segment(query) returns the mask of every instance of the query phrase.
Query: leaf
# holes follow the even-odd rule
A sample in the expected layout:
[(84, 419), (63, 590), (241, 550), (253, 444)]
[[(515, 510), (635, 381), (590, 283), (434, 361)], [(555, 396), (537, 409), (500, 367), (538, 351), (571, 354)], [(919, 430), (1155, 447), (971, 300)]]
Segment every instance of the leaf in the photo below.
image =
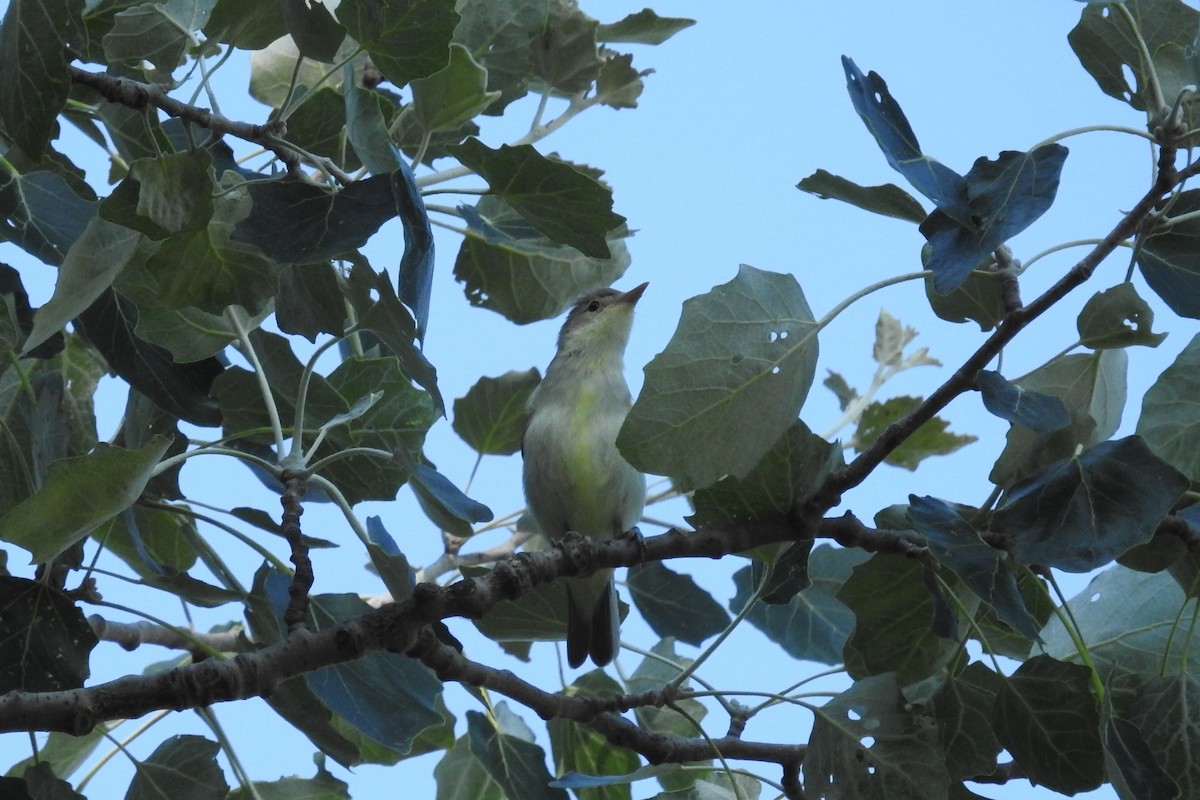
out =
[[(320, 700), (352, 726), (372, 739), (400, 753), (405, 753), (411, 748), (413, 739), (428, 726), (441, 723), (441, 716), (435, 708), (435, 699), (442, 691), (442, 684), (428, 669), (417, 661), (398, 654), (380, 652), (354, 661), (323, 668), (303, 676), (309, 687)], [(309, 605), (309, 625), (314, 630), (319, 631), (345, 620), (356, 619), (369, 611), (370, 607), (355, 595), (313, 595)], [(283, 608), (275, 606), (276, 617), (282, 617)]]
[[(557, 788), (590, 788), (584, 795), (595, 800), (628, 800), (630, 793), (627, 787), (617, 782), (640, 766), (640, 759), (634, 751), (614, 745), (602, 735), (585, 725), (567, 719), (552, 719), (548, 723), (553, 764), (561, 777), (551, 784)], [(582, 675), (566, 688), (565, 694), (575, 697), (604, 697), (622, 693), (622, 686), (598, 669)]]
[(1136, 725), (1122, 717), (1110, 716), (1103, 730), (1107, 773), (1119, 796), (1139, 798), (1143, 800), (1175, 800), (1180, 797), (1179, 785), (1162, 768)]
[(354, 83), (352, 65), (348, 63), (342, 70), (345, 77), (344, 100), (345, 135), (354, 153), (373, 175), (389, 174), (400, 168), (402, 161), (390, 134), (388, 124), (384, 117), (384, 110), (391, 102), (379, 93), (361, 88)]
[[(1127, 6), (1137, 24), (1140, 37), (1131, 30), (1124, 16), (1092, 4), (1085, 8), (1079, 22), (1068, 36), (1068, 40), (1083, 66), (1105, 93), (1154, 116), (1158, 113), (1146, 68), (1153, 67), (1167, 103), (1173, 102), (1188, 81), (1173, 68), (1173, 62), (1183, 60), (1190, 51), (1198, 25), (1198, 15), (1195, 9), (1177, 0), (1139, 0)], [(1198, 120), (1194, 102), (1185, 102), (1185, 123), (1188, 129), (1194, 129)], [(1150, 53), (1152, 64), (1146, 66), (1142, 57), (1143, 47)], [(1127, 77), (1132, 73), (1136, 85), (1130, 85)]]
[(34, 326), (24, 344), (23, 355), (39, 345), (52, 335), (61, 331), (67, 322), (87, 309), (110, 285), (117, 274), (132, 256), (141, 240), (141, 235), (128, 229), (94, 217), (90, 224), (72, 246), (60, 267), (53, 296), (34, 316)]
[(33, 162), (40, 161), (54, 135), (56, 118), (66, 103), (71, 86), (63, 45), (80, 24), (83, 7), (81, 0), (11, 0), (0, 24), (0, 73), (7, 77), (0, 83), (0, 129)]
[(772, 519), (784, 519), (792, 509), (800, 507), (817, 489), (829, 474), (844, 465), (841, 446), (828, 442), (810, 431), (803, 422), (796, 420), (744, 478), (728, 476), (709, 487), (696, 491), (692, 498), (695, 513), (687, 519), (695, 527), (717, 526)]
[(1156, 776), (1159, 782), (1169, 775), (1178, 788), (1180, 797), (1190, 797), (1200, 790), (1200, 767), (1191, 756), (1200, 742), (1200, 682), (1193, 675), (1170, 675), (1147, 683), (1139, 689), (1135, 700), (1124, 713), (1126, 717), (1142, 735), (1154, 760), (1150, 762), (1149, 768), (1158, 767)]
[(451, 44), (449, 61), (445, 67), (427, 77), (414, 80), (411, 85), (413, 101), (412, 113), (423, 128), (431, 132), (453, 130), (480, 114), (501, 95), (499, 91), (487, 91), (487, 70), (475, 61), (468, 50), (460, 44)]
[(44, 484), (36, 493), (0, 518), (0, 539), (29, 550), (35, 563), (46, 563), (86, 536), (93, 528), (131, 505), (139, 496), (170, 442), (166, 438), (157, 437), (140, 450), (131, 451), (101, 443), (91, 454), (57, 461), (51, 468)]
[(400, 602), (411, 596), (415, 580), (415, 573), (391, 536), (384, 527), (381, 519), (376, 516), (370, 516), (365, 519), (369, 538), (368, 553), (372, 563), (391, 596), (393, 602)]
[(204, 28), (205, 37), (246, 50), (260, 50), (287, 33), (280, 5), (272, 3), (256, 3), (248, 6), (239, 0), (218, 0)]
[[(591, 258), (570, 247), (554, 244), (543, 238), (513, 238), (493, 227), (492, 223), (508, 224), (522, 218), (494, 197), (483, 197), (473, 210), (477, 223), (488, 228), (471, 226), (461, 245), (454, 269), (455, 279), (464, 284), (464, 291), (472, 305), (488, 308), (519, 324), (551, 318), (561, 313), (582, 294), (611, 284), (622, 276), (630, 263), (628, 251), (620, 238), (610, 238), (608, 244), (612, 257), (607, 259)], [(466, 214), (469, 207), (460, 207)], [(531, 236), (538, 233), (530, 229)]]
[(626, 16), (617, 22), (599, 25), (596, 36), (599, 41), (657, 45), (666, 41), (677, 33), (695, 24), (695, 20), (683, 18), (660, 17), (650, 9), (646, 9)]
[(416, 322), (416, 339), (422, 341), (427, 330), (434, 266), (435, 246), (428, 214), (414, 175), (406, 163), (400, 159), (398, 170), (391, 175), (392, 187), (397, 209), (405, 234), (405, 246), (399, 267), (400, 299), (411, 309)]
[(46, 765), (55, 775), (68, 778), (87, 760), (109, 732), (120, 723), (114, 721), (99, 724), (88, 733), (79, 736), (58, 732), (51, 732), (39, 747), (37, 754), (15, 763), (8, 771), (8, 776), (19, 776), (25, 774), (25, 769), (39, 763)]
[(282, 332), (302, 335), (312, 343), (320, 333), (339, 335), (343, 332), (346, 320), (345, 302), (336, 271), (328, 261), (311, 264), (283, 266), (278, 273), (278, 288), (275, 301), (277, 323)]
[(1034, 641), (1040, 641), (1038, 628), (1026, 607), (1019, 590), (1015, 574), (1004, 553), (988, 545), (966, 519), (951, 505), (935, 498), (910, 495), (909, 518), (918, 533), (924, 537), (931, 553), (940, 563), (950, 568), (969, 589), (996, 611), (999, 619), (1024, 636)]
[(135, 761), (135, 775), (125, 796), (126, 800), (224, 800), (229, 790), (222, 770), (215, 758), (221, 747), (215, 742), (196, 735), (175, 735), (163, 741), (146, 761)]
[(1180, 194), (1171, 207), (1171, 217), (1187, 216), (1183, 220), (1154, 229), (1141, 239), (1137, 257), (1137, 263), (1148, 285), (1177, 315), (1194, 319), (1200, 317), (1200, 303), (1197, 299), (1200, 288), (1200, 260), (1194, 246), (1195, 239), (1200, 233), (1200, 220), (1190, 218), (1194, 212), (1200, 211), (1200, 190), (1189, 190)]
[(935, 160), (923, 154), (913, 131), (898, 104), (890, 94), (882, 77), (873, 72), (864, 76), (851, 59), (843, 55), (842, 62), (852, 103), (892, 167), (903, 175), (917, 190), (935, 203), (938, 209), (964, 225), (970, 224), (971, 213), (967, 205), (967, 185), (964, 178)]
[(553, 242), (574, 247), (587, 256), (606, 259), (610, 257), (606, 236), (624, 224), (625, 218), (612, 212), (612, 192), (596, 179), (566, 163), (544, 157), (530, 145), (503, 145), (498, 149), (490, 149), (475, 137), (462, 144), (448, 148), (449, 152), (487, 181), (493, 194), (508, 204)]
[(1200, 405), (1200, 335), (1196, 335), (1183, 349), (1175, 359), (1159, 376), (1144, 396), (1141, 414), (1137, 422), (1136, 431), (1155, 454), (1180, 471), (1192, 481), (1200, 481), (1200, 432), (1194, 424)]
[(597, 42), (598, 22), (580, 10), (577, 3), (549, 3), (549, 12), (546, 26), (534, 39), (530, 50), (533, 84), (539, 88), (544, 87), (559, 95), (570, 95), (588, 91), (596, 80), (602, 63)]
[(341, 74), (336, 72), (326, 80), (325, 75), (329, 68), (319, 62), (305, 59), (300, 61), (299, 51), (291, 36), (285, 35), (271, 41), (265, 48), (250, 53), (250, 78), (249, 93), (251, 97), (273, 108), (279, 109), (289, 96), (295, 96), (288, 91), (292, 84), (292, 75), (296, 74), (296, 86), (310, 89), (319, 86), (343, 90)]
[(1140, 437), (1133, 436), (1096, 445), (1079, 456), (1053, 464), (1036, 475), (1011, 487), (992, 520), (992, 529), (1012, 540), (1014, 556), (1022, 563), (1052, 566), (1072, 572), (1085, 572), (1104, 565), (1133, 546), (1149, 541), (1156, 527), (1188, 487), (1188, 479), (1152, 453)]
[(466, 46), (472, 54), (488, 71), (488, 91), (501, 91), (500, 99), (484, 113), (499, 115), (508, 104), (526, 94), (532, 73), (531, 53), (535, 38), (545, 30), (548, 24), (550, 4), (541, 0), (463, 0), (458, 4), (462, 18), (455, 32), (455, 40)]
[(128, 175), (111, 195), (101, 203), (99, 211), (103, 218), (143, 233), (155, 240), (165, 239), (174, 234), (199, 231), (209, 225), (214, 213), (212, 159), (206, 150), (191, 151), (135, 160), (130, 166)]
[(830, 370), (828, 375), (822, 384), (831, 391), (837, 398), (840, 410), (845, 411), (852, 402), (859, 397), (857, 390), (850, 386), (844, 377), (839, 373)]
[(468, 730), (467, 735), (470, 752), (484, 767), (490, 778), (501, 787), (506, 797), (518, 797), (524, 800), (566, 800), (568, 794), (560, 789), (552, 789), (549, 785), (551, 777), (546, 769), (544, 751), (533, 743), (497, 730), (494, 725), (483, 713), (468, 710), (467, 715)]
[[(950, 423), (939, 417), (934, 417), (923, 424), (888, 455), (884, 461), (890, 464), (914, 471), (925, 458), (935, 455), (948, 455), (977, 440), (973, 435), (954, 434), (947, 431)], [(905, 417), (920, 405), (922, 397), (898, 396), (882, 402), (877, 401), (868, 405), (859, 420), (858, 428), (852, 441), (857, 452), (864, 452), (892, 424)]]
[[(757, 604), (748, 615), (747, 620), (794, 658), (832, 665), (843, 663), (843, 648), (855, 623), (853, 612), (835, 596), (851, 573), (851, 569), (868, 559), (866, 552), (850, 549), (835, 549), (822, 544), (813, 550), (808, 560), (808, 574), (811, 584), (796, 594), (787, 605)], [(751, 579), (752, 569), (746, 566), (733, 574), (736, 594), (729, 604), (730, 611), (738, 612), (744, 607), (754, 589)]]
[(1105, 350), (1094, 353), (1060, 356), (1014, 382), (1023, 389), (1061, 398), (1071, 418), (1071, 425), (1053, 432), (1040, 434), (1018, 425), (1010, 427), (1005, 448), (988, 478), (999, 486), (1007, 487), (1057, 461), (1072, 457), (1080, 447), (1086, 448), (1109, 439), (1119, 427), (1126, 398), (1126, 374), (1129, 356), (1122, 350)]
[(870, 798), (885, 797), (891, 800), (923, 800), (947, 795), (949, 780), (936, 727), (929, 718), (909, 709), (893, 674), (861, 679), (852, 687), (815, 711), (815, 722), (803, 766), (805, 788), (809, 794), (820, 797)]
[[(632, 694), (659, 690), (680, 677), (681, 672), (689, 668), (694, 661), (676, 654), (673, 639), (664, 639), (659, 641), (643, 659), (626, 682), (626, 691)], [(660, 708), (644, 705), (637, 708), (635, 713), (639, 726), (653, 733), (674, 736), (691, 737), (697, 735), (697, 727), (707, 714), (705, 706), (695, 699), (684, 699), (676, 704), (677, 708)], [(692, 690), (692, 682), (686, 679), (679, 688), (685, 691)]]
[(1153, 310), (1138, 294), (1132, 283), (1126, 282), (1096, 294), (1088, 300), (1076, 321), (1081, 344), (1094, 349), (1142, 345), (1156, 348), (1167, 337), (1166, 333), (1155, 333), (1151, 331), (1154, 318)]
[(303, 57), (326, 63), (332, 63), (346, 35), (346, 29), (333, 16), (322, 0), (310, 3), (305, 0), (284, 0), (280, 4), (282, 15), (288, 31)]
[(347, 107), (351, 96), (363, 91), (356, 87), (343, 97), (342, 93), (324, 84), (322, 87), (305, 95), (303, 103), (294, 109), (287, 121), (287, 140), (309, 152), (326, 157), (345, 170), (351, 172), (361, 167), (362, 163), (354, 147), (345, 147), (350, 134), (347, 117)]
[(454, 3), (449, 0), (344, 0), (337, 8), (338, 18), (353, 39), (365, 48), (382, 74), (397, 87), (403, 87), (413, 80), (433, 74), (446, 65), (451, 38), (460, 19)]
[(441, 530), (448, 531), (462, 538), (468, 538), (474, 534), (471, 524), (493, 520), (494, 514), (486, 505), (470, 498), (447, 478), (431, 466), (416, 460), (405, 452), (403, 448), (398, 448), (395, 457), (409, 472), (409, 482), (426, 514)]
[(799, 182), (796, 188), (824, 199), (836, 199), (874, 213), (909, 221), (919, 224), (927, 215), (921, 204), (901, 188), (891, 184), (865, 187), (819, 168), (815, 173)]
[(522, 371), (510, 371), (496, 378), (481, 377), (462, 398), (455, 400), (453, 408), (453, 430), (480, 455), (510, 455), (521, 450), (527, 414), (526, 404), (542, 377), (537, 369)]
[(1068, 154), (1067, 147), (1051, 143), (1029, 152), (1002, 151), (995, 161), (979, 157), (965, 177), (969, 219), (965, 221), (939, 207), (919, 226), (932, 248), (927, 267), (932, 271), (935, 290), (944, 293), (957, 288), (990, 253), (1034, 222), (1050, 208), (1056, 195), (1063, 164)]
[(217, 0), (166, 0), (161, 3), (148, 2), (125, 9), (116, 14), (113, 29), (103, 37), (104, 56), (111, 62), (126, 62), (133, 64), (149, 60), (161, 72), (168, 75), (180, 64), (189, 45), (192, 32), (200, 30), (206, 23)]
[(1005, 305), (1003, 285), (1004, 277), (995, 272), (983, 272), (977, 269), (970, 273), (964, 281), (948, 293), (940, 293), (935, 290), (932, 277), (927, 277), (924, 283), (927, 298), (933, 311), (939, 318), (960, 324), (971, 319), (979, 324), (981, 331), (993, 330), (1008, 313)]
[(855, 627), (844, 649), (844, 660), (849, 673), (855, 680), (895, 671), (897, 680), (906, 685), (939, 673), (956, 653), (959, 643), (936, 635), (931, 626), (936, 604), (922, 581), (923, 567), (918, 563), (900, 556), (877, 554), (856, 567), (835, 595), (855, 616)]
[(62, 177), (51, 171), (36, 171), (17, 176), (3, 170), (0, 174), (0, 211), (5, 217), (2, 233), (5, 238), (48, 264), (56, 265), (61, 263), (71, 246), (84, 231), (96, 213), (97, 204), (94, 199), (80, 197)]
[(167, 349), (140, 339), (134, 334), (139, 320), (136, 305), (112, 290), (105, 292), (74, 321), (85, 339), (103, 355), (110, 368), (133, 387), (149, 397), (161, 408), (179, 418), (199, 425), (214, 426), (220, 423), (220, 411), (217, 403), (209, 393), (215, 379), (225, 369), (217, 358), (205, 358), (189, 363), (177, 363)]
[(39, 581), (3, 576), (0, 580), (0, 692), (18, 691), (35, 692), (61, 691), (81, 688), (89, 675), (89, 654), (99, 641), (81, 611), (69, 597)]
[(599, 102), (613, 108), (636, 108), (638, 99), (644, 89), (643, 78), (653, 70), (648, 70), (640, 72), (632, 67), (632, 55), (608, 53), (605, 57), (596, 81), (595, 96)]
[(725, 629), (729, 622), (729, 616), (720, 605), (689, 576), (677, 573), (658, 562), (631, 566), (626, 582), (634, 602), (653, 631), (660, 637), (670, 637), (698, 647), (707, 639)]
[[(1097, 671), (1114, 697), (1114, 702), (1125, 703), (1132, 700), (1132, 691), (1163, 674), (1186, 673), (1196, 675), (1197, 665), (1189, 656), (1189, 649), (1171, 645), (1178, 633), (1179, 613), (1187, 598), (1177, 583), (1165, 573), (1146, 574), (1114, 566), (1096, 575), (1085, 588), (1068, 601), (1081, 637), (1088, 643), (1088, 650)], [(1076, 661), (1080, 658), (1076, 644), (1057, 618), (1052, 619), (1043, 631), (1047, 654), (1061, 660)]]
[(375, 175), (357, 181), (337, 192), (331, 192), (307, 182), (293, 179), (251, 181), (245, 184), (253, 204), (250, 214), (236, 223), (230, 240), (256, 246), (270, 258), (286, 263), (306, 264), (336, 258), (359, 248), (387, 221), (396, 215), (396, 204), (389, 175)]
[(997, 756), (1002, 748), (995, 734), (993, 720), (993, 708), (995, 693), (978, 685), (984, 680), (991, 680), (997, 677), (978, 661), (968, 666), (961, 677), (946, 677), (930, 700), (930, 711), (937, 721), (940, 740), (946, 755), (946, 766), (952, 780), (962, 780), (994, 771)]
[(350, 800), (349, 785), (336, 778), (325, 769), (322, 762), (318, 761), (318, 773), (312, 778), (301, 778), (297, 776), (285, 777), (275, 781), (254, 781), (252, 788), (244, 786), (230, 793), (227, 800)]
[(468, 738), (465, 734), (455, 742), (434, 768), (433, 774), (437, 784), (436, 800), (506, 800), (502, 787), (489, 776), (485, 767), (471, 752)]
[(977, 376), (977, 385), (982, 396), (985, 408), (995, 416), (1012, 423), (1021, 425), (1034, 431), (1044, 433), (1060, 429), (1070, 424), (1071, 418), (1062, 400), (1056, 396), (1029, 391), (1008, 381), (998, 372), (983, 369)]
[(560, 580), (549, 584), (538, 585), (517, 600), (499, 602), (481, 618), (473, 621), (477, 629), (486, 637), (501, 644), (540, 641), (562, 641), (565, 637), (565, 610), (567, 601), (564, 587)]
[(1097, 788), (1104, 780), (1099, 711), (1092, 691), (1090, 673), (1086, 667), (1056, 660), (1046, 655), (1038, 655), (1025, 662), (1004, 682), (996, 699), (995, 716), (997, 737), (1032, 781), (1064, 795)]
[(801, 289), (793, 276), (767, 272), (743, 264), (735, 279), (685, 303), (681, 320), (667, 348), (645, 367), (646, 379), (618, 437), (618, 447), (625, 458), (642, 472), (671, 476), (690, 488), (704, 488), (727, 474), (744, 478), (793, 422), (812, 385), (817, 357), (817, 326)]

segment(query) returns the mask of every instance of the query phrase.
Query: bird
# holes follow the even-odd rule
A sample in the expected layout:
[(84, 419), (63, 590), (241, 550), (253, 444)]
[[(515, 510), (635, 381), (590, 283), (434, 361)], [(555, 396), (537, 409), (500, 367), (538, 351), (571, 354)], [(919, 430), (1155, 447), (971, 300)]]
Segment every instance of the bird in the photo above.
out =
[[(542, 533), (553, 541), (575, 532), (603, 541), (635, 533), (646, 498), (646, 477), (621, 456), (615, 442), (632, 402), (624, 374), (624, 353), (631, 331), (634, 307), (649, 284), (643, 283), (625, 293), (607, 287), (583, 295), (570, 310), (558, 336), (556, 353), (527, 404), (528, 418), (523, 440), (523, 485), (529, 513)], [(612, 569), (605, 569), (587, 577), (567, 579), (567, 662), (575, 669), (589, 658), (600, 668), (611, 662), (619, 647), (619, 616)]]

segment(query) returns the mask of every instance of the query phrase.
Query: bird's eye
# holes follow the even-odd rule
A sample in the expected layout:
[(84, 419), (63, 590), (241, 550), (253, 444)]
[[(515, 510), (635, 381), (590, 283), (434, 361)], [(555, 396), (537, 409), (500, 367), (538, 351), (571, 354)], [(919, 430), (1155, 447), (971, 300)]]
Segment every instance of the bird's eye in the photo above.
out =
[(598, 300), (593, 300), (588, 304), (587, 309), (590, 312), (595, 312), (600, 308), (600, 304)]

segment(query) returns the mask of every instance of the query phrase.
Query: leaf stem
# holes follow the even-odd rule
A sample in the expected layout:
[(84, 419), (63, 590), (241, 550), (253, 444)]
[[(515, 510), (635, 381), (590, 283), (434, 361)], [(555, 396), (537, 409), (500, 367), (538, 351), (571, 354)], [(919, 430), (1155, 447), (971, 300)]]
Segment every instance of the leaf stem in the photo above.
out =
[(241, 344), (239, 349), (252, 366), (260, 389), (276, 443), (276, 452), (281, 458), (284, 451), (284, 437), (278, 411), (268, 379), (250, 340), (246, 324), (245, 311), (238, 306), (230, 306), (225, 311), (225, 316), (235, 331)]

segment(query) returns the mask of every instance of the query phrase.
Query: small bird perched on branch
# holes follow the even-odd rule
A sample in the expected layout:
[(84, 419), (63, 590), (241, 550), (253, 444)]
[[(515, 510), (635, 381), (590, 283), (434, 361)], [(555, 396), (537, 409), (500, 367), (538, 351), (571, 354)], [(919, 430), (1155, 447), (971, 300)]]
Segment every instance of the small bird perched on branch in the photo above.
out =
[[(632, 400), (624, 376), (623, 359), (632, 324), (634, 306), (648, 285), (644, 283), (625, 293), (605, 288), (585, 295), (571, 309), (558, 337), (557, 352), (529, 402), (529, 418), (523, 442), (523, 480), (528, 509), (542, 532), (553, 540), (573, 531), (602, 541), (619, 537), (632, 530), (641, 517), (646, 495), (645, 478), (619, 454), (615, 442)], [(619, 621), (617, 600), (610, 568), (588, 577), (568, 580), (567, 654), (570, 667), (577, 668), (590, 656), (598, 667), (610, 663), (619, 646)]]

